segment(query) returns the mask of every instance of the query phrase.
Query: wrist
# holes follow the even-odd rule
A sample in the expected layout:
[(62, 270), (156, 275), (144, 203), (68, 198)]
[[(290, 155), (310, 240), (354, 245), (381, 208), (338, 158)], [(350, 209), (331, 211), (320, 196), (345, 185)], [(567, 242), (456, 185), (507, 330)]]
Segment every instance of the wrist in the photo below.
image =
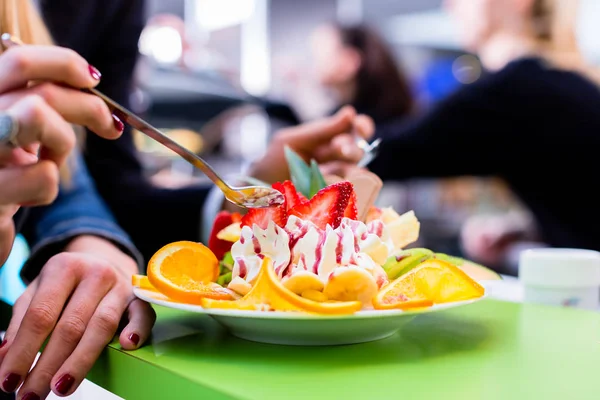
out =
[(101, 258), (107, 261), (127, 274), (127, 275), (139, 273), (138, 267), (134, 259), (119, 249), (115, 244), (108, 240), (101, 237), (89, 235), (82, 235), (75, 238), (65, 247), (65, 251), (72, 252), (90, 254)]

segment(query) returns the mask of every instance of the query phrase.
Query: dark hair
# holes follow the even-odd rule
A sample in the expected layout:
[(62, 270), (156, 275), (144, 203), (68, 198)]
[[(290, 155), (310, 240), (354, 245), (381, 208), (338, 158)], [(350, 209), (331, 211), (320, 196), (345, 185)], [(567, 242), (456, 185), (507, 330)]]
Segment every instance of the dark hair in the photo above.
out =
[(334, 24), (334, 28), (339, 32), (343, 44), (357, 50), (361, 57), (361, 65), (356, 77), (357, 87), (353, 104), (358, 110), (372, 113), (371, 117), (377, 120), (382, 120), (406, 116), (413, 110), (414, 102), (410, 86), (406, 78), (396, 63), (392, 51), (380, 36), (372, 29), (364, 25), (356, 25), (350, 26)]

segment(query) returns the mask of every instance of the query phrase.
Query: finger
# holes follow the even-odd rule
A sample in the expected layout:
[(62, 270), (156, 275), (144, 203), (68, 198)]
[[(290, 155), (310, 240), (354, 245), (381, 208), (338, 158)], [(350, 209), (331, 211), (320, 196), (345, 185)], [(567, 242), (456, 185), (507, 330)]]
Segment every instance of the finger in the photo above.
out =
[(27, 374), (39, 350), (54, 328), (64, 305), (80, 278), (80, 270), (78, 265), (69, 259), (70, 255), (66, 254), (53, 257), (45, 266), (47, 272), (40, 276), (38, 287), (18, 328), (8, 327), (18, 331), (11, 343), (0, 367), (0, 376), (1, 388), (6, 392), (13, 392), (19, 385)]
[(101, 302), (93, 315), (79, 344), (53, 377), (51, 387), (54, 393), (60, 396), (71, 394), (79, 385), (91, 368), (103, 350), (111, 341), (118, 328), (120, 320), (131, 298), (131, 292), (127, 290), (112, 290)]
[(338, 176), (343, 178), (349, 175), (353, 171), (357, 168), (355, 164), (343, 162), (336, 161), (320, 165), (320, 169), (323, 175), (333, 175)]
[(135, 299), (128, 305), (128, 319), (129, 321), (121, 333), (120, 338), (120, 343), (123, 348), (127, 350), (132, 350), (137, 348), (143, 344), (149, 337), (153, 326), (156, 320), (156, 314), (153, 308), (147, 303), (139, 299)]
[(88, 324), (102, 300), (116, 281), (117, 275), (113, 268), (99, 268), (92, 271), (92, 275), (86, 276), (75, 290), (63, 312), (49, 340), (35, 366), (27, 376), (20, 391), (24, 393), (33, 393), (44, 399), (50, 391), (50, 383), (53, 377), (61, 366), (77, 346), (82, 338), (87, 328)]
[(68, 123), (52, 108), (46, 103), (42, 97), (35, 95), (29, 95), (17, 101), (7, 112), (15, 118), (16, 118), (19, 124), (19, 130), (17, 134), (17, 140), (19, 147), (26, 146), (39, 142), (41, 144), (40, 153), (40, 158), (45, 158), (53, 161), (58, 165), (62, 165), (75, 145), (76, 139), (72, 126)]
[(0, 146), (0, 167), (11, 166), (18, 166), (30, 164), (37, 162), (38, 158), (36, 154), (32, 154), (31, 152), (26, 149), (20, 148), (14, 148), (7, 146)]
[(327, 142), (337, 135), (342, 133), (351, 131), (356, 114), (355, 110), (349, 106), (344, 107), (333, 116), (306, 123), (283, 131), (282, 134), (286, 136), (290, 145), (295, 146), (306, 147), (325, 142)]
[(24, 87), (31, 81), (47, 81), (60, 82), (78, 88), (89, 88), (94, 87), (99, 83), (100, 73), (78, 54), (72, 50), (55, 46), (37, 46), (30, 45), (11, 48), (0, 55), (0, 93)]
[(10, 213), (10, 207), (2, 207), (0, 218), (0, 265), (4, 264), (10, 255), (14, 243), (15, 235), (15, 230), (14, 223), (12, 217)]
[(357, 115), (354, 121), (354, 127), (357, 133), (363, 138), (367, 140), (374, 136), (375, 130), (375, 125), (373, 120), (369, 116), (362, 114)]
[(38, 281), (37, 279), (31, 283), (23, 293), (15, 302), (12, 308), (12, 314), (9, 325), (6, 331), (0, 347), (0, 364), (2, 363), (7, 352), (15, 338), (24, 316), (29, 306), (37, 287)]
[(38, 163), (16, 167), (6, 167), (0, 169), (0, 205), (43, 205), (51, 203), (57, 196), (59, 188), (59, 169), (53, 162), (43, 160)]
[(0, 96), (0, 109), (7, 108), (20, 99), (32, 94), (37, 95), (44, 99), (46, 103), (67, 121), (72, 124), (84, 126), (102, 137), (109, 139), (115, 139), (119, 137), (123, 130), (123, 124), (117, 117), (113, 115), (106, 104), (100, 97), (67, 87), (57, 85), (50, 83), (42, 83), (26, 89), (16, 91)]
[(339, 135), (332, 139), (329, 144), (318, 147), (315, 151), (314, 156), (318, 163), (322, 163), (334, 161), (341, 161), (355, 163), (361, 159), (364, 153), (358, 146), (353, 135), (347, 134)]

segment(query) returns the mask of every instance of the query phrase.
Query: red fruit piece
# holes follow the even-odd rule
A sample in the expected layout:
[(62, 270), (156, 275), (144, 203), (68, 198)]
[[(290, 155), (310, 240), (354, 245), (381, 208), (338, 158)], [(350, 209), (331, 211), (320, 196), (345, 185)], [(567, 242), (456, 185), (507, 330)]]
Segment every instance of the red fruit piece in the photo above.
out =
[(290, 211), (290, 215), (295, 215), (302, 219), (310, 221), (322, 229), (325, 229), (327, 225), (337, 228), (340, 224), (349, 201), (353, 192), (353, 185), (349, 182), (340, 182), (335, 184), (328, 186), (316, 193), (310, 201), (298, 205)]
[(287, 180), (282, 183), (278, 182), (272, 185), (272, 188), (277, 190), (283, 194), (286, 201), (286, 211), (288, 212), (297, 205), (307, 200), (299, 193), (297, 191), (295, 187), (291, 181)]
[(250, 209), (246, 215), (242, 218), (241, 223), (242, 227), (247, 226), (253, 227), (254, 223), (263, 229), (266, 229), (270, 221), (274, 221), (277, 226), (284, 227), (287, 221), (286, 203), (276, 207), (258, 208)]
[(222, 230), (235, 222), (239, 222), (241, 217), (240, 213), (230, 213), (227, 211), (221, 211), (215, 218), (209, 240), (208, 247), (214, 253), (218, 260), (222, 260), (225, 254), (230, 251), (233, 243), (228, 241), (222, 240), (217, 238), (218, 233)]
[(357, 202), (356, 194), (354, 190), (352, 190), (348, 204), (344, 212), (344, 217), (349, 219), (356, 220), (358, 217)]

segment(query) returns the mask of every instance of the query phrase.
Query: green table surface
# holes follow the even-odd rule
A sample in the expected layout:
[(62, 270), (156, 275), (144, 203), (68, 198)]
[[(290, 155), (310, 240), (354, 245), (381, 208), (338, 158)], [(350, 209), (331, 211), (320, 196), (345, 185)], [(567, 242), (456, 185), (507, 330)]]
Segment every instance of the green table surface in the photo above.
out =
[(325, 347), (300, 347), (259, 344), (231, 337), (207, 317), (157, 307), (158, 317), (151, 342), (135, 352), (123, 352), (116, 342), (108, 347), (88, 378), (127, 400), (144, 399), (255, 399), (259, 400), (308, 399), (442, 399), (564, 399), (569, 400), (600, 399), (600, 313), (534, 305), (485, 300), (464, 307), (418, 316), (393, 337), (365, 344)]

